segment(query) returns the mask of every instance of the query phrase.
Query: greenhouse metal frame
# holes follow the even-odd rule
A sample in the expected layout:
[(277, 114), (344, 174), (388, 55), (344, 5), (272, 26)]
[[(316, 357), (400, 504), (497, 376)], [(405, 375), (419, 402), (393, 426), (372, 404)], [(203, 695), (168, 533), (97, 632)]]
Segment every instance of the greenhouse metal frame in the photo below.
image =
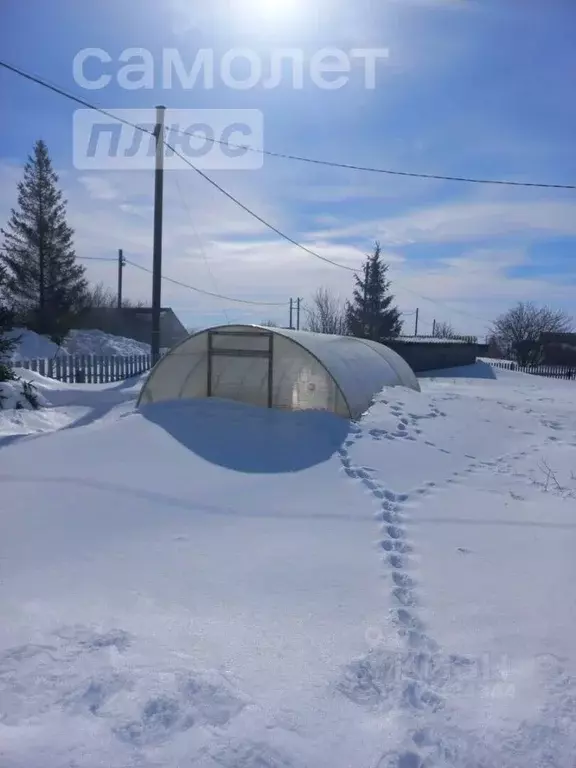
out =
[(404, 386), (419, 391), (417, 379), (409, 365), (395, 352), (380, 343), (353, 337), (322, 334), (253, 325), (228, 325), (205, 329), (193, 334), (169, 351), (152, 370), (140, 394), (138, 405), (162, 401), (209, 397), (234, 400), (264, 407), (294, 410), (327, 410), (349, 418), (356, 418), (368, 408), (377, 392), (386, 386)]

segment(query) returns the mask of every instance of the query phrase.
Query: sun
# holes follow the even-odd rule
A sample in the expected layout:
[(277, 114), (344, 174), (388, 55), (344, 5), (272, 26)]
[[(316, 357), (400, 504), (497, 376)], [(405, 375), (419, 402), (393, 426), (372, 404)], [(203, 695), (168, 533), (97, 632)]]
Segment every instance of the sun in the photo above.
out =
[(244, 15), (244, 21), (249, 22), (250, 18), (271, 21), (287, 19), (294, 15), (302, 6), (303, 0), (230, 0), (233, 10)]
[(239, 32), (271, 33), (275, 36), (304, 25), (305, 20), (317, 3), (331, 2), (331, 0), (171, 0), (177, 15), (176, 27), (180, 32), (184, 29), (232, 29)]

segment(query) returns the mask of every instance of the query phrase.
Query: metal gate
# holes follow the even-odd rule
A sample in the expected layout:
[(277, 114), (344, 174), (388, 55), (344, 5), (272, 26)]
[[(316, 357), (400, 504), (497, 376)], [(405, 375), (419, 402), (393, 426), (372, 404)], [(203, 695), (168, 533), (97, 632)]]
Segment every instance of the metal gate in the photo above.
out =
[(270, 408), (273, 406), (273, 365), (274, 337), (273, 332), (255, 329), (239, 331), (214, 330), (208, 332), (207, 396), (229, 399)]

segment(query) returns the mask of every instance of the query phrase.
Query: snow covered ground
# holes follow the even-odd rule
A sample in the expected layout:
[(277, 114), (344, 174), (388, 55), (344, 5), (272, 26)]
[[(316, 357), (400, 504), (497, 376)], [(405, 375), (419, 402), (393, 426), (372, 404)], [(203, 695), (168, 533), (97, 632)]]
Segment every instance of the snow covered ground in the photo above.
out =
[(358, 425), (327, 414), (265, 411), (233, 403), (201, 401), (133, 408), (137, 385), (65, 385), (34, 378), (52, 409), (18, 413), (18, 425), (0, 415), (0, 767), (5, 768), (530, 768), (574, 768), (576, 751), (576, 598), (576, 385), (478, 366), (422, 380), (422, 394), (397, 388), (385, 390)]
[(150, 345), (123, 337), (116, 336), (97, 330), (72, 330), (60, 348), (48, 338), (27, 329), (15, 329), (10, 335), (19, 339), (19, 344), (12, 357), (14, 361), (25, 359), (43, 358), (48, 359), (62, 354), (81, 355), (128, 356), (150, 354)]
[[(25, 436), (37, 436), (67, 427), (78, 427), (98, 421), (102, 424), (106, 421), (117, 419), (117, 407), (123, 406), (132, 409), (147, 374), (145, 374), (112, 384), (70, 384), (45, 377), (25, 369), (15, 367), (14, 373), (22, 381), (30, 382), (41, 406), (40, 410), (30, 411), (8, 410), (9, 402), (5, 403), (4, 410), (0, 410), (0, 449), (9, 442), (20, 439)], [(10, 396), (15, 388), (18, 393), (22, 386), (8, 382), (1, 385), (2, 389)]]

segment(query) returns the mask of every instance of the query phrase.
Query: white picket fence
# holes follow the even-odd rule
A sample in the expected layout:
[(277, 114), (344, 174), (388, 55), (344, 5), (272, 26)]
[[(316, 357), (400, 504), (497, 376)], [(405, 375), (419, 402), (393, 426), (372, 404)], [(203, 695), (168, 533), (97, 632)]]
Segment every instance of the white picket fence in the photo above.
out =
[(25, 359), (15, 361), (15, 366), (36, 372), (43, 376), (70, 383), (108, 383), (124, 380), (150, 370), (152, 365), (151, 355), (120, 356), (76, 355), (57, 356), (53, 358)]
[(551, 378), (571, 380), (576, 380), (576, 366), (569, 366), (535, 365), (521, 366), (514, 362), (489, 359), (483, 359), (493, 367), (508, 370), (515, 371)]

